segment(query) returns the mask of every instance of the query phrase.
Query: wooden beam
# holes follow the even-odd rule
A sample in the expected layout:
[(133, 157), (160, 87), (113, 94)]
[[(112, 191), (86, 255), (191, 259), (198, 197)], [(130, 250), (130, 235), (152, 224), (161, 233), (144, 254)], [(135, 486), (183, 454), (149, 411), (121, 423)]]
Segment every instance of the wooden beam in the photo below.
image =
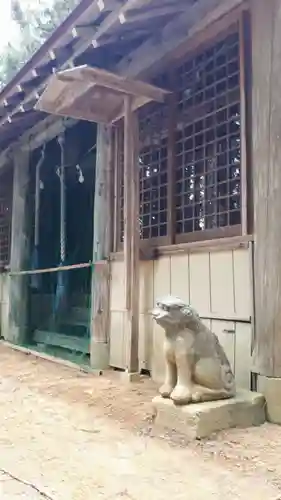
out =
[(43, 120), (41, 121), (22, 135), (19, 140), (10, 146), (0, 154), (0, 169), (13, 160), (15, 154), (17, 154), (18, 150), (24, 151), (29, 150), (31, 151), (42, 145), (47, 140), (51, 140), (56, 137), (66, 128), (72, 127), (77, 121), (73, 119), (60, 118), (52, 116), (48, 116)]
[(125, 301), (127, 310), (130, 311), (131, 307), (131, 246), (132, 228), (131, 226), (132, 222), (131, 218), (132, 210), (132, 161), (133, 161), (132, 154), (132, 138), (131, 134), (132, 130), (132, 96), (126, 96), (124, 100), (124, 254), (125, 276)]
[(99, 124), (97, 138), (97, 152), (95, 170), (95, 191), (93, 220), (94, 224), (93, 238), (93, 263), (91, 297), (91, 366), (98, 369), (103, 369), (109, 366), (109, 351), (108, 336), (109, 328), (110, 286), (110, 271), (109, 258), (111, 250), (111, 182), (112, 177), (110, 157), (111, 157), (111, 127)]
[[(58, 73), (57, 78), (63, 81), (67, 81), (66, 79), (73, 78), (73, 81), (89, 82), (94, 85), (97, 85), (122, 94), (128, 94), (137, 97), (145, 97), (158, 102), (164, 102), (166, 96), (169, 92), (144, 82), (137, 81), (128, 79), (105, 70), (93, 68), (86, 66), (78, 73), (79, 68), (73, 68), (61, 73)], [(74, 77), (70, 77), (72, 73)]]
[(129, 333), (128, 352), (128, 356), (127, 367), (130, 372), (139, 372), (139, 358), (138, 354), (139, 338), (139, 322), (140, 280), (140, 232), (139, 209), (140, 198), (139, 177), (139, 135), (137, 115), (133, 112), (132, 121), (132, 159), (133, 161), (131, 166), (132, 174), (132, 202), (131, 225), (132, 230), (131, 241), (131, 313), (131, 329)]
[[(120, 6), (119, 4), (114, 2), (113, 4), (115, 7), (105, 19), (101, 24), (98, 29), (94, 38), (95, 43), (96, 43), (98, 47), (98, 39), (108, 32), (116, 24), (121, 24), (120, 16), (124, 15), (128, 10), (137, 6), (147, 3), (147, 0), (127, 0), (124, 5)], [(60, 65), (60, 69), (68, 67), (70, 62), (75, 58), (76, 58), (86, 50), (94, 39), (84, 39), (77, 43), (75, 47), (75, 54), (70, 54), (66, 57), (64, 62)], [(13, 110), (12, 115), (17, 112), (24, 103), (35, 97), (37, 93), (45, 87), (49, 77), (45, 78), (41, 84), (32, 91), (26, 95), (26, 96), (17, 107)], [(100, 14), (100, 9), (96, 1), (93, 6), (96, 10), (95, 15), (97, 18)], [(0, 127), (7, 119), (7, 114), (5, 117), (0, 119)], [(56, 57), (54, 50), (49, 51)], [(49, 76), (53, 75), (51, 73)]]
[(123, 149), (122, 136), (120, 127), (114, 127), (114, 158), (113, 162), (114, 178), (114, 205), (113, 214), (114, 218), (113, 237), (114, 238), (113, 245), (113, 251), (117, 252), (119, 248), (121, 240), (120, 229), (121, 198), (121, 194), (120, 190), (121, 186), (121, 176), (120, 153)]
[(40, 147), (46, 142), (49, 141), (58, 136), (67, 128), (73, 127), (77, 122), (77, 120), (70, 118), (62, 119), (52, 116), (49, 124), (45, 123), (45, 120), (39, 124), (37, 132), (33, 131), (29, 136), (29, 140), (28, 144), (23, 140), (21, 140), (22, 150), (29, 148), (31, 151)]
[(248, 199), (248, 181), (251, 177), (247, 174), (250, 172), (250, 155), (247, 147), (250, 143), (249, 127), (251, 125), (249, 113), (251, 110), (250, 101), (251, 103), (251, 91), (249, 78), (248, 76), (251, 71), (251, 52), (248, 47), (251, 43), (250, 36), (250, 26), (248, 16), (246, 12), (242, 12), (239, 22), (240, 56), (240, 112), (241, 134), (241, 218), (242, 234), (244, 235), (248, 234), (249, 225), (248, 224), (248, 210), (249, 206)]
[(134, 80), (131, 80), (107, 71), (83, 65), (59, 73), (53, 77), (37, 103), (34, 109), (54, 114), (74, 117), (99, 123), (110, 123), (115, 122), (121, 108), (123, 114), (123, 96), (127, 94), (132, 96), (134, 109), (136, 104), (141, 105), (150, 101), (154, 101), (163, 102), (166, 96), (169, 92), (149, 84)]
[(178, 14), (185, 11), (188, 7), (186, 0), (178, 2), (176, 1), (168, 5), (163, 6), (162, 3), (157, 6), (153, 6), (147, 9), (145, 7), (143, 11), (141, 9), (137, 10), (137, 9), (130, 12), (126, 17), (126, 21), (128, 24), (132, 24), (136, 22), (138, 23), (144, 21)]
[(281, 377), (281, 261), (281, 233), (278, 229), (278, 222), (281, 217), (281, 172), (280, 168), (281, 158), (280, 126), (281, 106), (280, 89), (281, 67), (281, 47), (280, 40), (281, 18), (281, 7), (280, 2), (274, 1), (266, 3), (262, 0), (253, 0), (252, 5), (252, 37), (253, 85), (252, 148), (253, 170), (254, 218), (255, 249), (254, 254), (255, 317), (255, 333), (253, 359), (253, 372), (270, 377)]
[(84, 40), (89, 40), (90, 38), (94, 38), (98, 28), (98, 25), (95, 23), (90, 23), (88, 24), (78, 25), (75, 27), (75, 31), (76, 31), (78, 37), (82, 38)]
[[(29, 151), (22, 152), (18, 151), (14, 158), (13, 200), (12, 215), (11, 240), (11, 250), (10, 265), (13, 270), (18, 271), (28, 267), (30, 237), (29, 231), (27, 203), (29, 184)], [(22, 343), (26, 340), (27, 330), (27, 311), (28, 279), (25, 275), (24, 276), (10, 277), (9, 288), (9, 331), (6, 332), (5, 339), (13, 343)]]
[(126, 331), (125, 338), (127, 339), (126, 360), (126, 368), (128, 372), (138, 372), (139, 367), (138, 354), (139, 320), (139, 218), (138, 214), (139, 210), (139, 175), (136, 151), (136, 120), (133, 113), (131, 96), (125, 96), (124, 101), (124, 108), (125, 112), (124, 117), (124, 261), (125, 283), (126, 315), (125, 327)]
[(120, 62), (117, 67), (118, 73), (131, 77), (152, 75), (157, 72), (159, 68), (163, 63), (163, 59), (171, 60), (171, 55), (176, 49), (179, 50), (177, 56), (181, 57), (180, 49), (184, 45), (186, 50), (189, 41), (208, 27), (222, 18), (234, 9), (246, 2), (243, 0), (226, 0), (222, 3), (221, 0), (198, 0), (194, 5), (190, 7), (177, 19), (172, 21), (165, 26), (160, 37), (156, 40), (150, 38), (137, 49), (133, 51)]

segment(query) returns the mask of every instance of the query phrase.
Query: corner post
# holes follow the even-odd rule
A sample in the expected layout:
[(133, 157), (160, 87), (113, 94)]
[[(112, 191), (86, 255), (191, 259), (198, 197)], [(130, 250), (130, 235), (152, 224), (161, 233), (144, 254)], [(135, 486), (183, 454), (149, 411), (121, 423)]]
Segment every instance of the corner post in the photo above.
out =
[(280, 40), (281, 18), (281, 3), (276, 1), (266, 3), (262, 0), (252, 0), (252, 31), (253, 75), (252, 140), (253, 178), (254, 212), (254, 268), (255, 310), (255, 333), (252, 364), (252, 371), (257, 374), (257, 388), (264, 393), (266, 399), (268, 419), (273, 422), (281, 424), (281, 279), (281, 235), (278, 225), (281, 215), (281, 200), (280, 196), (281, 188), (281, 143), (280, 139), (281, 119), (280, 81), (281, 77), (281, 49)]
[(108, 336), (109, 328), (110, 288), (110, 273), (109, 258), (111, 249), (112, 235), (112, 222), (111, 206), (112, 192), (111, 188), (112, 178), (112, 163), (111, 159), (112, 141), (112, 127), (110, 126), (99, 124), (97, 135), (97, 149), (95, 179), (94, 220), (93, 243), (93, 262), (91, 296), (91, 343), (90, 350), (91, 366), (95, 369), (106, 369), (109, 365), (109, 341)]
[(138, 135), (137, 118), (132, 109), (132, 97), (126, 96), (124, 102), (124, 109), (125, 113), (124, 120), (124, 256), (125, 278), (126, 310), (126, 319), (125, 323), (127, 343), (126, 348), (126, 370), (130, 373), (137, 373), (139, 369), (138, 349), (139, 335), (139, 242), (140, 238), (139, 225), (139, 180), (138, 157)]
[[(11, 271), (19, 271), (24, 270), (28, 267), (29, 249), (28, 218), (27, 201), (29, 182), (29, 151), (24, 151), (20, 150), (14, 157), (13, 197), (12, 210), (11, 245), (11, 252), (10, 265)], [(27, 333), (28, 309), (28, 276), (9, 277), (9, 330), (5, 339), (13, 343), (20, 343), (25, 341)]]

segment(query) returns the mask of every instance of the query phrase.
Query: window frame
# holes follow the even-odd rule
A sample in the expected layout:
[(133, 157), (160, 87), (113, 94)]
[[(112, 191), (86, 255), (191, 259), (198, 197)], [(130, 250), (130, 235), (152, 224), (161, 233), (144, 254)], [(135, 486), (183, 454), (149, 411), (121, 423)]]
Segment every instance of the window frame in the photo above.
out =
[[(13, 183), (14, 171), (13, 166), (9, 164), (7, 167), (4, 167), (0, 174), (0, 181), (3, 188), (3, 193), (4, 194), (0, 193), (0, 201), (4, 203), (8, 208), (8, 215), (6, 218), (5, 224), (2, 226), (6, 228), (6, 230), (0, 233), (0, 268), (5, 269), (10, 266), (11, 250), (11, 243), (12, 221), (13, 199)], [(2, 254), (6, 253), (6, 259), (2, 259)], [(8, 248), (5, 252), (1, 248)]]
[[(175, 217), (176, 213), (175, 204), (175, 152), (176, 118), (175, 93), (171, 94), (167, 99), (169, 128), (168, 135), (168, 161), (167, 165), (168, 181), (167, 211), (168, 215), (167, 226), (167, 235), (159, 237), (139, 240), (141, 250), (158, 247), (189, 243), (198, 243), (235, 237), (244, 237), (250, 234), (252, 217), (249, 202), (251, 198), (249, 194), (249, 177), (251, 172), (250, 159), (249, 137), (251, 108), (250, 96), (251, 76), (251, 54), (250, 15), (248, 10), (243, 9), (229, 14), (189, 40), (171, 55), (169, 64), (165, 63), (155, 76), (165, 72), (168, 65), (169, 67), (168, 77), (173, 87), (172, 80), (175, 74), (176, 69), (180, 67), (188, 57), (192, 57), (197, 52), (223, 39), (228, 35), (235, 32), (239, 34), (240, 114), (240, 138), (241, 142), (240, 185), (240, 201), (241, 224), (222, 227), (187, 233), (177, 234), (175, 228)], [(122, 172), (119, 153), (121, 147), (119, 127), (117, 125), (115, 135), (115, 152), (114, 156), (115, 172), (114, 187), (115, 209), (114, 252), (122, 251), (123, 247), (121, 240), (121, 218), (120, 201), (118, 201)]]

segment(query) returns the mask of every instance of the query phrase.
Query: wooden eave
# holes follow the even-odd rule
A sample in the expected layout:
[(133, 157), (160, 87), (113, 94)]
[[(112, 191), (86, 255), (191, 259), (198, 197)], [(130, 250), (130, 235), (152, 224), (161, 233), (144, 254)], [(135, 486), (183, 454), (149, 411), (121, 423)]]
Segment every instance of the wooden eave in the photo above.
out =
[(133, 101), (132, 105), (133, 111), (152, 101), (163, 102), (169, 92), (149, 84), (117, 75), (107, 71), (83, 65), (78, 67), (59, 72), (51, 77), (43, 93), (36, 104), (35, 109), (55, 115), (65, 116), (77, 119), (90, 121), (98, 123), (112, 123), (121, 118), (124, 114), (124, 100), (125, 96), (131, 96)]

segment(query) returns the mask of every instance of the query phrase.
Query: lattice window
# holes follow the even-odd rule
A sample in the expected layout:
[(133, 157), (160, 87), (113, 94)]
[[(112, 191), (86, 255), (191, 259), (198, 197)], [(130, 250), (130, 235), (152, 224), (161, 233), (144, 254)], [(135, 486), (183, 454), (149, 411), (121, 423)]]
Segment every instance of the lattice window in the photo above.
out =
[(140, 144), (140, 156), (139, 160), (140, 170), (140, 219), (141, 237), (145, 239), (162, 237), (167, 235), (168, 209), (168, 108), (164, 105), (152, 104), (146, 109), (142, 109), (139, 118)]
[(8, 265), (10, 260), (10, 242), (11, 232), (12, 210), (12, 200), (13, 178), (13, 174), (11, 169), (2, 175), (0, 179), (0, 242), (0, 266)]
[(240, 94), (239, 35), (234, 33), (191, 58), (179, 67), (175, 77), (177, 88), (177, 123), (175, 157), (175, 179), (176, 229), (177, 233), (188, 233), (241, 224), (240, 201)]
[[(241, 52), (238, 27), (233, 26), (227, 34), (189, 56), (185, 60), (152, 83), (172, 91), (172, 97), (166, 105), (150, 104), (139, 111), (140, 147), (140, 232), (142, 240), (154, 240), (171, 242), (207, 238), (225, 235), (239, 234), (241, 230), (241, 149), (240, 56)], [(123, 241), (123, 179), (122, 179), (120, 196), (121, 200), (121, 241)], [(123, 177), (123, 156), (121, 160)]]
[[(138, 111), (139, 133), (139, 165), (140, 187), (140, 202), (139, 211), (140, 237), (144, 240), (156, 238), (161, 238), (167, 236), (168, 214), (168, 114), (168, 104), (151, 103)], [(124, 140), (123, 131), (123, 127), (121, 127), (120, 134), (122, 138), (120, 142), (121, 146), (119, 153), (120, 171), (121, 175), (120, 192), (120, 238), (122, 242), (124, 238), (124, 181), (123, 177), (124, 169), (124, 158), (122, 145)], [(165, 75), (161, 75), (154, 83), (167, 89), (167, 83)]]

